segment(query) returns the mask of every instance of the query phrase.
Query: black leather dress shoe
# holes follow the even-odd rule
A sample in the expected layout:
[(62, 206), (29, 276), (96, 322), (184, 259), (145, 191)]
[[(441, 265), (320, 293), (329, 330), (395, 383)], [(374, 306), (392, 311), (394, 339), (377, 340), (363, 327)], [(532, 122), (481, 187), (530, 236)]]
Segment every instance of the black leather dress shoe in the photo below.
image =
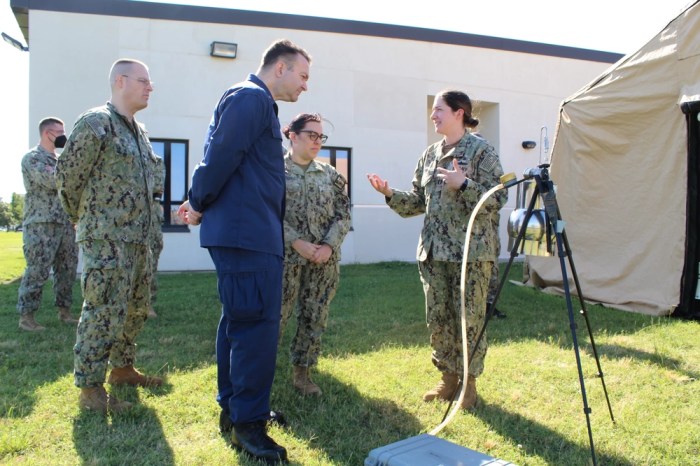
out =
[(270, 413), (270, 418), (268, 422), (271, 423), (275, 424), (280, 427), (286, 427), (287, 423), (286, 418), (282, 412), (278, 411), (271, 410)]
[(219, 423), (219, 429), (222, 434), (229, 434), (233, 428), (233, 424), (231, 420), (228, 412), (222, 409), (220, 412)]
[[(228, 412), (222, 409), (220, 413), (219, 424), (219, 429), (222, 434), (229, 434), (233, 428), (233, 424), (231, 420)], [(268, 422), (278, 425), (280, 427), (287, 427), (287, 422), (283, 412), (271, 410), (270, 413), (270, 418)]]
[(287, 453), (285, 448), (279, 445), (271, 438), (266, 433), (266, 421), (257, 421), (249, 423), (240, 423), (234, 424), (231, 434), (231, 441), (234, 448), (241, 450), (256, 459), (261, 460), (268, 464), (287, 463)]

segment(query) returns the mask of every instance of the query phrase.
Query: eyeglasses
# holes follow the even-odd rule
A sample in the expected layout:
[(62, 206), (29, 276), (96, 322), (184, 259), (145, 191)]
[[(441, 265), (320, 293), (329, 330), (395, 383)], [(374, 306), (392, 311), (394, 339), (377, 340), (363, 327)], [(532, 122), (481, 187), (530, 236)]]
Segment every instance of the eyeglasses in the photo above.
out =
[(308, 130), (301, 130), (296, 133), (308, 133), (309, 137), (309, 138), (312, 142), (316, 142), (320, 137), (320, 141), (322, 144), (326, 142), (328, 138), (328, 136), (323, 134), (320, 134), (314, 131)]
[(146, 87), (150, 86), (153, 87), (155, 83), (145, 78), (137, 78), (122, 74), (121, 76), (135, 80)]

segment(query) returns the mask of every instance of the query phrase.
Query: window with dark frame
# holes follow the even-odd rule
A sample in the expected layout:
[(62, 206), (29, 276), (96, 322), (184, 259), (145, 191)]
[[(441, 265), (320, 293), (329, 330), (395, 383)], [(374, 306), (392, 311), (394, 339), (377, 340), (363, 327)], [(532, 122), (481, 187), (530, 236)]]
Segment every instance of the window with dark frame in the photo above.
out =
[(330, 164), (342, 175), (347, 179), (346, 191), (350, 200), (350, 205), (352, 205), (351, 192), (350, 185), (351, 187), (351, 149), (349, 148), (325, 146), (318, 152), (317, 160)]
[(157, 155), (163, 158), (166, 172), (163, 196), (161, 202), (164, 213), (164, 222), (162, 226), (163, 231), (189, 231), (188, 226), (181, 221), (177, 215), (177, 209), (187, 198), (189, 175), (188, 170), (189, 142), (185, 140), (152, 138), (150, 141), (154, 151)]

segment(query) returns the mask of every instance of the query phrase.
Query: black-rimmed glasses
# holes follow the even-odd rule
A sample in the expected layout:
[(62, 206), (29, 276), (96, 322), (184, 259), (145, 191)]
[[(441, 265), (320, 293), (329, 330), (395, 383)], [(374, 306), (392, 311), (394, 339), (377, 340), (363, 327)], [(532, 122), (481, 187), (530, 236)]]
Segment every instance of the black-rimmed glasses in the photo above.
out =
[(306, 133), (309, 135), (309, 139), (313, 142), (316, 142), (320, 137), (320, 141), (322, 144), (326, 142), (328, 138), (328, 136), (323, 134), (320, 134), (314, 131), (308, 130), (301, 130), (296, 133)]

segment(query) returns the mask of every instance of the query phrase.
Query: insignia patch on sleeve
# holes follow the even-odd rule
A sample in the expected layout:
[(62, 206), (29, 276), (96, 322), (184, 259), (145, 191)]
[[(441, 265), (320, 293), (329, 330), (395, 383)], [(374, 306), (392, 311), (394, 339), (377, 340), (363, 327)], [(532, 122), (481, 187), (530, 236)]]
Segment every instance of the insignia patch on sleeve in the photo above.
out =
[(86, 118), (86, 122), (91, 129), (97, 137), (101, 139), (106, 135), (106, 131), (100, 122), (98, 118)]
[(338, 190), (342, 190), (344, 189), (347, 182), (344, 177), (341, 174), (337, 173), (334, 175), (334, 179), (333, 181), (334, 185)]
[(492, 172), (498, 163), (498, 157), (496, 153), (492, 151), (488, 151), (485, 155), (480, 164), (479, 168), (483, 171), (488, 172)]

